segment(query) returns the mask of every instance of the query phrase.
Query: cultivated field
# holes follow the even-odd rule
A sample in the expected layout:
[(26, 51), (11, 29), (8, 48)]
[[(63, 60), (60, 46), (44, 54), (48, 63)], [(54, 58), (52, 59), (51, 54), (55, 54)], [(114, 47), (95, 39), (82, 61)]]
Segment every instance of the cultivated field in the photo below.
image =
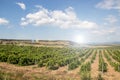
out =
[(6, 45), (0, 45), (0, 80), (120, 80), (120, 47), (110, 46), (112, 47), (91, 47), (87, 48), (69, 47), (62, 47), (64, 48), (56, 47), (40, 47), (26, 46)]

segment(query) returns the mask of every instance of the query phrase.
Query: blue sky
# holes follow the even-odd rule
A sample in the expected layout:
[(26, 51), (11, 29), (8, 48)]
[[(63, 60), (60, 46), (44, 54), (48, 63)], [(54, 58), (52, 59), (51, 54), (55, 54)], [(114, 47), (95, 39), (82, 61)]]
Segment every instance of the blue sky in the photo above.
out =
[(120, 27), (120, 0), (0, 0), (0, 39), (33, 39), (52, 40), (68, 40), (85, 42), (107, 42), (120, 41), (120, 31), (119, 33)]

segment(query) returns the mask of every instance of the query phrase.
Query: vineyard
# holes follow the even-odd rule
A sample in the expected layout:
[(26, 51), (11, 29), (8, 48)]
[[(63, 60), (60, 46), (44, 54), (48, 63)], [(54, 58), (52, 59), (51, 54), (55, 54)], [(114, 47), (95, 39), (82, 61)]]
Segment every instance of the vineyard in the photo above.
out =
[(103, 47), (97, 48), (90, 48), (66, 47), (62, 48), (44, 47), (22, 46), (10, 45), (0, 45), (0, 80), (120, 80), (120, 47), (112, 47), (101, 48)]

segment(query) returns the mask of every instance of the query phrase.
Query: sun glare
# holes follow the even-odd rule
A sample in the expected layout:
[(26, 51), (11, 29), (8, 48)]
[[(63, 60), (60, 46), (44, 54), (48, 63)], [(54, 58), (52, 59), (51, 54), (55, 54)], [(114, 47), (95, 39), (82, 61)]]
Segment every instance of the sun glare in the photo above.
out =
[(77, 35), (74, 37), (74, 41), (80, 44), (81, 44), (85, 43), (85, 39), (83, 35)]

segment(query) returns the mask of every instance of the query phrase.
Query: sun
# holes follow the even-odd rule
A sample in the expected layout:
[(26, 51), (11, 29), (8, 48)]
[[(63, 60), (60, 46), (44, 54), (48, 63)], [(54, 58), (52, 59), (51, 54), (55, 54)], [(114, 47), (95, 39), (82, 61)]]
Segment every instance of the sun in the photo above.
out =
[(83, 35), (76, 35), (74, 38), (74, 42), (76, 42), (80, 44), (81, 44), (85, 43), (85, 39)]

